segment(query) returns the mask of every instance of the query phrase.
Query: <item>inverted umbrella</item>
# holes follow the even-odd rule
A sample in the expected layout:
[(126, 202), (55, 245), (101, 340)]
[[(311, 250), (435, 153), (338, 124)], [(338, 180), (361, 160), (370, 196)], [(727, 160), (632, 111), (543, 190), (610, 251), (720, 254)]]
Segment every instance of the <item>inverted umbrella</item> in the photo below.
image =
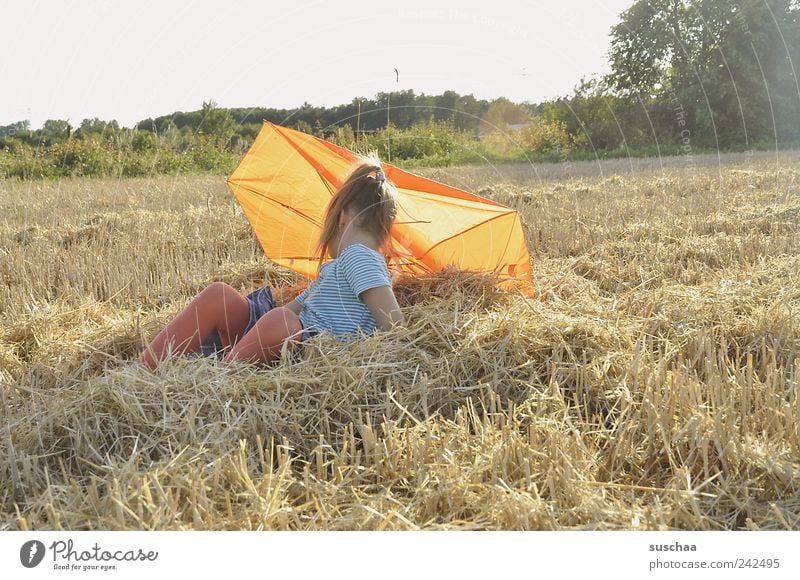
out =
[[(530, 257), (517, 211), (494, 201), (403, 170), (388, 163), (381, 163), (386, 178), (396, 186), (398, 211), (391, 233), (391, 254), (386, 261), (390, 271), (421, 274), (438, 272), (449, 266), (468, 271), (498, 275), (502, 287), (518, 289), (530, 297), (533, 291)], [(328, 202), (360, 157), (354, 152), (305, 133), (264, 121), (262, 129), (227, 181), (228, 186), (242, 208), (266, 256), (271, 260), (307, 277), (315, 277), (319, 259), (314, 252), (321, 231)]]

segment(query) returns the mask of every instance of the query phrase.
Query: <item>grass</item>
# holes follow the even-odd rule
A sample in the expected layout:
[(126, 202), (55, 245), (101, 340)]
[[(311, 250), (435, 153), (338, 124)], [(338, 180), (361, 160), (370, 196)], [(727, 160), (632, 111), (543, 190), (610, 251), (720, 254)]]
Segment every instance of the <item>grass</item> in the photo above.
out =
[(200, 289), (218, 279), (244, 292), (269, 282), (285, 303), (305, 281), (265, 260), (221, 176), (0, 182), (0, 410), (0, 529), (704, 529), (800, 529), (800, 407), (797, 394), (800, 329), (800, 212), (798, 152), (765, 154), (429, 169), (420, 172), (520, 209), (531, 252), (538, 296), (532, 300), (497, 291), (490, 278), (451, 272), (397, 283), (396, 292), (409, 326), (348, 345), (316, 336), (297, 361), (285, 356), (273, 369), (221, 364), (212, 359), (176, 357), (153, 374), (131, 362), (151, 337)]

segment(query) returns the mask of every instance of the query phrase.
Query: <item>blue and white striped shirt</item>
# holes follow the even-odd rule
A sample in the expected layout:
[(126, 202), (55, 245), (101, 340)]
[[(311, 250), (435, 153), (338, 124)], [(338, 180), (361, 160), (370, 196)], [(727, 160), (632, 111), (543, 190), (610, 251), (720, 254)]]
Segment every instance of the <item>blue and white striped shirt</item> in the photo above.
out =
[(360, 243), (353, 243), (342, 250), (337, 258), (323, 264), (319, 275), (296, 299), (302, 306), (299, 317), (305, 328), (317, 332), (328, 331), (338, 338), (344, 338), (347, 333), (356, 333), (360, 327), (366, 334), (372, 334), (376, 329), (376, 322), (365, 302), (358, 297), (362, 292), (378, 286), (392, 286), (392, 281), (389, 275), (384, 256), (380, 253)]

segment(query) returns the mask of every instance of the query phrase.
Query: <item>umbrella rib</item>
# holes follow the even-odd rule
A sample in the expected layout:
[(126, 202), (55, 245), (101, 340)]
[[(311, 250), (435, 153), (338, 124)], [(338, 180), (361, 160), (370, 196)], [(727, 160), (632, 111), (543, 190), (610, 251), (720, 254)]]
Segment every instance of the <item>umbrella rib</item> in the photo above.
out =
[(511, 211), (500, 214), (472, 226), (464, 230), (460, 231), (437, 242), (431, 246), (416, 259), (421, 260), (436, 247), (447, 241), (462, 235), (474, 229), (484, 225), (492, 221), (516, 212), (512, 209)]
[(261, 197), (285, 208), (293, 212), (313, 224), (319, 226), (317, 221), (301, 212), (295, 208), (280, 201), (272, 198), (253, 188), (239, 182), (237, 185), (242, 188), (247, 190)]
[[(511, 226), (508, 231), (508, 234), (505, 247), (502, 254), (502, 257), (505, 258), (510, 242), (513, 232), (514, 227), (515, 227), (517, 222), (515, 220), (515, 224)], [(517, 215), (517, 221), (520, 219), (518, 213)], [(521, 222), (520, 225), (521, 227)], [(495, 269), (496, 270), (497, 266)]]
[[(310, 157), (301, 149), (299, 145), (293, 142), (289, 137), (279, 130), (278, 132), (286, 141), (316, 172), (331, 195), (334, 193), (331, 189), (329, 183), (335, 183), (336, 181), (333, 175), (327, 170), (317, 166)], [(311, 136), (306, 141), (319, 140), (318, 138)]]
[[(397, 184), (393, 174), (396, 173), (402, 178), (408, 176), (413, 179), (421, 181), (423, 185), (429, 188), (432, 185), (445, 188), (451, 194), (456, 192), (460, 195), (455, 196), (455, 198), (476, 203), (481, 203), (506, 209), (508, 209), (506, 206), (494, 200), (476, 194), (430, 178), (404, 170), (388, 163), (381, 163), (385, 167), (389, 167), (385, 171), (386, 178)], [(411, 191), (420, 191), (430, 193), (424, 188), (414, 187)], [(409, 189), (403, 186), (398, 185), (398, 187)], [(433, 194), (439, 197), (443, 194)]]

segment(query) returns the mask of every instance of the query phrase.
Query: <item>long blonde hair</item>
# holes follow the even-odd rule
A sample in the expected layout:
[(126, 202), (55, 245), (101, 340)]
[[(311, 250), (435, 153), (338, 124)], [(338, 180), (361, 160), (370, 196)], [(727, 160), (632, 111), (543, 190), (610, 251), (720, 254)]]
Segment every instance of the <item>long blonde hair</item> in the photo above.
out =
[(375, 156), (363, 156), (332, 197), (327, 206), (321, 234), (316, 247), (316, 253), (319, 257), (318, 273), (329, 250), (329, 246), (338, 230), (340, 217), (346, 209), (356, 213), (355, 223), (373, 235), (380, 246), (391, 254), (390, 231), (397, 213), (396, 191), (394, 185), (387, 180), (378, 180), (374, 174), (383, 171), (380, 162)]

